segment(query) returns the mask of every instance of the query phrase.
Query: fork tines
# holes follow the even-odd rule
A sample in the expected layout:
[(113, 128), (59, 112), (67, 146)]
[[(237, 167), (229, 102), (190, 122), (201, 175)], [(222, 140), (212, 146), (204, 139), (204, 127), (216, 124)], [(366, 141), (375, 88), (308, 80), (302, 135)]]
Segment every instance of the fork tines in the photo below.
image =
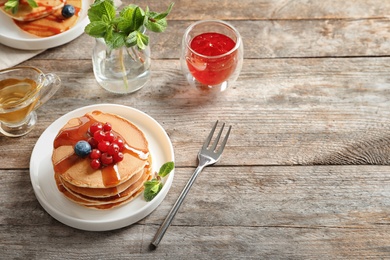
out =
[(231, 126), (230, 125), (225, 136), (221, 144), (220, 145), (218, 150), (216, 149), (219, 142), (219, 140), (223, 132), (225, 125), (225, 123), (223, 123), (221, 128), (214, 142), (210, 148), (208, 148), (210, 144), (212, 138), (219, 121), (217, 120), (212, 129), (209, 135), (205, 141), (203, 147), (201, 148), (213, 151), (217, 153), (222, 152), (225, 146), (229, 136), (231, 130)]

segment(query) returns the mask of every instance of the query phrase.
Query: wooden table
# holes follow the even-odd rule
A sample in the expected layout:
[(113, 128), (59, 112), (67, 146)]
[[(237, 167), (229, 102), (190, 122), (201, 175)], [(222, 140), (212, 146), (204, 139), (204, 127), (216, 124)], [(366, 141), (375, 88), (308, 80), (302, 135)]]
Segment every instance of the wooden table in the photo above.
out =
[[(264, 0), (258, 1), (243, 0), (239, 1), (177, 0), (169, 19), (169, 29), (163, 34), (151, 34), (152, 63), (152, 81), (138, 92), (128, 95), (116, 95), (103, 90), (94, 80), (90, 53), (95, 40), (85, 34), (70, 43), (46, 51), (23, 64), (36, 66), (47, 72), (56, 72), (62, 80), (62, 87), (51, 100), (38, 110), (39, 122), (36, 128), (26, 136), (14, 139), (0, 137), (0, 258), (5, 259), (291, 259), (318, 259), (341, 258), (349, 259), (390, 258), (390, 2), (381, 0), (341, 1), (337, 0), (305, 1)], [(141, 221), (122, 229), (104, 232), (88, 232), (69, 227), (52, 218), (39, 204), (34, 194), (29, 175), (29, 161), (34, 145), (41, 134), (54, 120), (75, 109), (98, 103), (111, 103), (129, 106), (143, 111), (154, 118), (163, 126), (173, 143), (176, 166), (173, 184), (167, 196), (157, 209)], [(193, 93), (181, 73), (179, 60), (181, 36), (188, 25), (200, 19), (220, 19), (228, 21), (240, 31), (245, 45), (244, 66), (236, 84), (218, 96), (213, 97)], [(221, 160), (214, 166), (207, 168), (198, 178), (157, 250), (149, 251), (150, 242), (196, 166), (196, 154), (216, 119), (232, 125), (232, 133)], [(169, 3), (155, 0), (147, 3), (151, 10), (164, 11)], [(145, 1), (134, 1), (143, 6)]]

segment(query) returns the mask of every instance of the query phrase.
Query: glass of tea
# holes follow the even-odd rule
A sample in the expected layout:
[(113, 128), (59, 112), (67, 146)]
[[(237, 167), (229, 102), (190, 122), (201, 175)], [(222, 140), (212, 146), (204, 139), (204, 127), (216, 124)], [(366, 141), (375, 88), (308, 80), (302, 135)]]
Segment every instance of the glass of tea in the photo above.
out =
[(27, 134), (35, 125), (37, 121), (37, 115), (35, 111), (37, 109), (54, 95), (54, 93), (60, 88), (60, 80), (58, 76), (52, 73), (45, 74), (37, 68), (33, 67), (15, 67), (7, 69), (0, 70), (0, 133), (6, 136), (13, 137), (18, 137)]
[(236, 81), (242, 68), (243, 58), (243, 44), (242, 39), (238, 31), (231, 25), (223, 21), (217, 20), (206, 20), (196, 22), (189, 26), (184, 33), (182, 41), (181, 66), (183, 72), (189, 84), (203, 91), (212, 92), (219, 92), (225, 90)]

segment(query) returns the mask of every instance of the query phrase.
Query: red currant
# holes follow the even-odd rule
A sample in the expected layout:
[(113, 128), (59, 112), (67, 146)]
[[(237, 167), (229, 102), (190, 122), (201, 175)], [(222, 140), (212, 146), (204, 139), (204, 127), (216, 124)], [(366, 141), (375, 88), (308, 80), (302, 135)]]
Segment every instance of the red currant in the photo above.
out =
[(110, 145), (110, 142), (106, 141), (101, 141), (100, 143), (99, 141), (98, 148), (101, 152), (107, 152)]
[(92, 137), (91, 136), (88, 140), (88, 142), (91, 146), (92, 149), (97, 148), (98, 144), (98, 141)]
[(119, 137), (112, 142), (116, 143), (119, 147), (120, 151), (122, 151), (124, 147), (124, 141), (120, 138)]
[(103, 141), (105, 136), (105, 132), (101, 130), (99, 130), (95, 132), (93, 137), (94, 137), (95, 140), (99, 142)]
[(96, 170), (100, 168), (101, 166), (101, 161), (98, 159), (94, 159), (90, 161), (90, 166), (94, 169)]
[(119, 162), (123, 160), (124, 158), (124, 154), (121, 152), (119, 152), (113, 155), (114, 162), (118, 163)]
[(113, 142), (115, 138), (114, 134), (110, 131), (109, 132), (105, 132), (105, 135), (104, 140), (111, 142)]
[(89, 128), (89, 132), (91, 135), (95, 135), (93, 134), (97, 131), (103, 130), (103, 125), (101, 123), (97, 122), (93, 123)]
[(97, 149), (93, 149), (91, 153), (90, 154), (90, 158), (93, 159), (100, 159), (101, 155), (101, 151)]
[(119, 152), (120, 151), (119, 146), (115, 143), (111, 143), (108, 148), (107, 150), (108, 154), (112, 155), (113, 156)]
[(113, 130), (112, 129), (112, 125), (110, 123), (106, 122), (103, 126), (103, 130), (106, 132)]
[(103, 153), (101, 157), (101, 161), (103, 165), (109, 165), (113, 163), (113, 157), (107, 153)]
[(92, 149), (89, 155), (90, 159), (90, 167), (96, 170), (102, 167), (118, 162), (122, 161), (124, 158), (122, 151), (124, 148), (125, 143), (122, 139), (117, 137), (112, 130), (112, 125), (108, 122), (104, 123), (95, 122), (89, 126), (88, 131), (90, 137), (88, 141)]

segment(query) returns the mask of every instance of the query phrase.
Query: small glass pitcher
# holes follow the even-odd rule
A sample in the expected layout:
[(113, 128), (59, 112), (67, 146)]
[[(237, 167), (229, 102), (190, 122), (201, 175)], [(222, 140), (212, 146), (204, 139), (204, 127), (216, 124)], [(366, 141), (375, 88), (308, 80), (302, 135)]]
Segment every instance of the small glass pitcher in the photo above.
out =
[(37, 68), (26, 66), (24, 67), (16, 67), (0, 70), (0, 133), (9, 137), (17, 137), (25, 135), (33, 129), (37, 121), (37, 115), (35, 111), (37, 109), (52, 97), (60, 87), (61, 83), (60, 78), (56, 75), (52, 73), (45, 74)]

